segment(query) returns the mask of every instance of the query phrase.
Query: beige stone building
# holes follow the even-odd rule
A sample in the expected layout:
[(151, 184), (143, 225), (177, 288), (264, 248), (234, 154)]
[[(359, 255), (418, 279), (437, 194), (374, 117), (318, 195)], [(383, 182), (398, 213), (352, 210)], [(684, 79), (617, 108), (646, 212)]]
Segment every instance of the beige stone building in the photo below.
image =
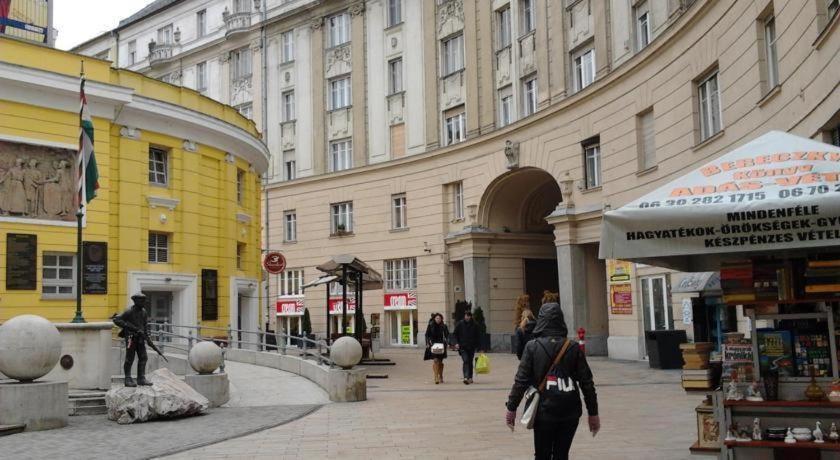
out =
[(267, 25), (267, 36), (295, 30), (295, 61), (268, 66), (266, 106), (283, 100), (284, 84), (295, 90), (295, 117), (274, 119), (270, 109), (264, 126), (276, 167), (295, 170), (267, 181), (268, 248), (284, 252), (289, 268), (283, 275), (269, 277), (270, 321), (281, 329), (299, 329), (295, 306), (308, 307), (316, 334), (326, 331), (328, 300), (323, 288), (301, 291), (298, 286), (320, 275), (314, 267), (336, 254), (352, 253), (384, 274), (385, 289), (365, 292), (365, 316), (376, 321), (381, 345), (413, 346), (420, 342), (430, 313), (443, 311), (448, 319), (457, 300), (465, 299), (484, 309), (495, 349), (509, 346), (516, 297), (527, 292), (534, 301), (544, 289), (558, 290), (570, 329), (586, 328), (588, 352), (635, 360), (645, 356), (644, 329), (694, 328), (683, 315), (683, 295), (670, 292), (685, 275), (653, 267), (630, 265), (620, 306), (613, 300), (607, 263), (597, 258), (601, 215), (772, 129), (837, 143), (840, 120), (840, 34), (836, 0), (391, 0), (298, 2)]

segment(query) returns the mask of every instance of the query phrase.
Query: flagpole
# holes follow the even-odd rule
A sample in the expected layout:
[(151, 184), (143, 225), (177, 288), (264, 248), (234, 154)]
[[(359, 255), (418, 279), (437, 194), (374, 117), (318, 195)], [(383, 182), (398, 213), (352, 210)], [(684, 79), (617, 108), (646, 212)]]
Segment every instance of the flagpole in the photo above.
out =
[[(81, 307), (82, 294), (82, 223), (84, 215), (84, 201), (83, 190), (83, 186), (79, 191), (79, 207), (76, 214), (77, 222), (77, 242), (76, 265), (76, 309), (75, 316), (70, 323), (86, 323), (82, 313), (82, 305)], [(85, 175), (85, 164), (83, 150), (82, 112), (80, 108), (80, 131), (79, 154), (81, 158), (79, 166), (81, 175)], [(84, 80), (84, 60), (81, 61), (80, 84), (80, 95), (83, 90)]]

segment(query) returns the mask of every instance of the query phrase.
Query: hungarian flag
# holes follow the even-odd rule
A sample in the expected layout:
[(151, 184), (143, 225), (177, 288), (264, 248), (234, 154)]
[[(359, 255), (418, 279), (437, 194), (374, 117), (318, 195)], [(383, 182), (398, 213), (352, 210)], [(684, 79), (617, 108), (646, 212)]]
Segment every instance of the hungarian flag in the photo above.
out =
[(78, 190), (79, 194), (79, 204), (88, 203), (96, 196), (96, 192), (99, 187), (98, 178), (98, 171), (94, 153), (94, 128), (93, 123), (87, 108), (87, 104), (85, 92), (85, 78), (82, 74), (80, 86), (80, 129), (78, 166), (79, 178)]

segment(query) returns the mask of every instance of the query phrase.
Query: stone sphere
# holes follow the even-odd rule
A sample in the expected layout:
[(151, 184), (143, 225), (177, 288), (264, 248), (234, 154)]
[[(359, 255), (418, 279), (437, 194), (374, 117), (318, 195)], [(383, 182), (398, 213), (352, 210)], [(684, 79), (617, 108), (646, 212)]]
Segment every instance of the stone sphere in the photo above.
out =
[(33, 381), (49, 373), (56, 365), (60, 357), (62, 348), (61, 334), (53, 324), (43, 317), (28, 314), (14, 317), (4, 323), (0, 328), (0, 372), (10, 378), (25, 382)]
[(345, 369), (349, 369), (358, 364), (361, 360), (363, 352), (361, 344), (354, 337), (344, 336), (335, 341), (330, 348), (330, 357), (335, 364)]
[(223, 358), (221, 348), (212, 342), (204, 341), (196, 344), (189, 352), (188, 359), (190, 365), (194, 370), (200, 374), (210, 374), (220, 367)]

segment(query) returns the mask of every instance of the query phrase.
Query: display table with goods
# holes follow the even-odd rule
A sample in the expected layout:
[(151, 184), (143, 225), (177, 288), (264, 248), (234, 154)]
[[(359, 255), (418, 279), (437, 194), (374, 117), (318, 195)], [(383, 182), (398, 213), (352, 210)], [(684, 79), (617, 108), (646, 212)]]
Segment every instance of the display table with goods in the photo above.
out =
[(838, 335), (834, 319), (840, 311), (840, 148), (774, 130), (706, 164), (696, 170), (604, 216), (599, 257), (650, 264), (688, 272), (719, 271), (725, 308), (742, 308), (748, 324), (743, 334), (728, 334), (722, 348), (721, 387), (711, 393), (713, 403), (698, 405), (698, 442), (691, 450), (712, 444), (714, 433), (719, 435), (717, 455), (722, 459), (840, 459), (840, 380), (838, 376)]

